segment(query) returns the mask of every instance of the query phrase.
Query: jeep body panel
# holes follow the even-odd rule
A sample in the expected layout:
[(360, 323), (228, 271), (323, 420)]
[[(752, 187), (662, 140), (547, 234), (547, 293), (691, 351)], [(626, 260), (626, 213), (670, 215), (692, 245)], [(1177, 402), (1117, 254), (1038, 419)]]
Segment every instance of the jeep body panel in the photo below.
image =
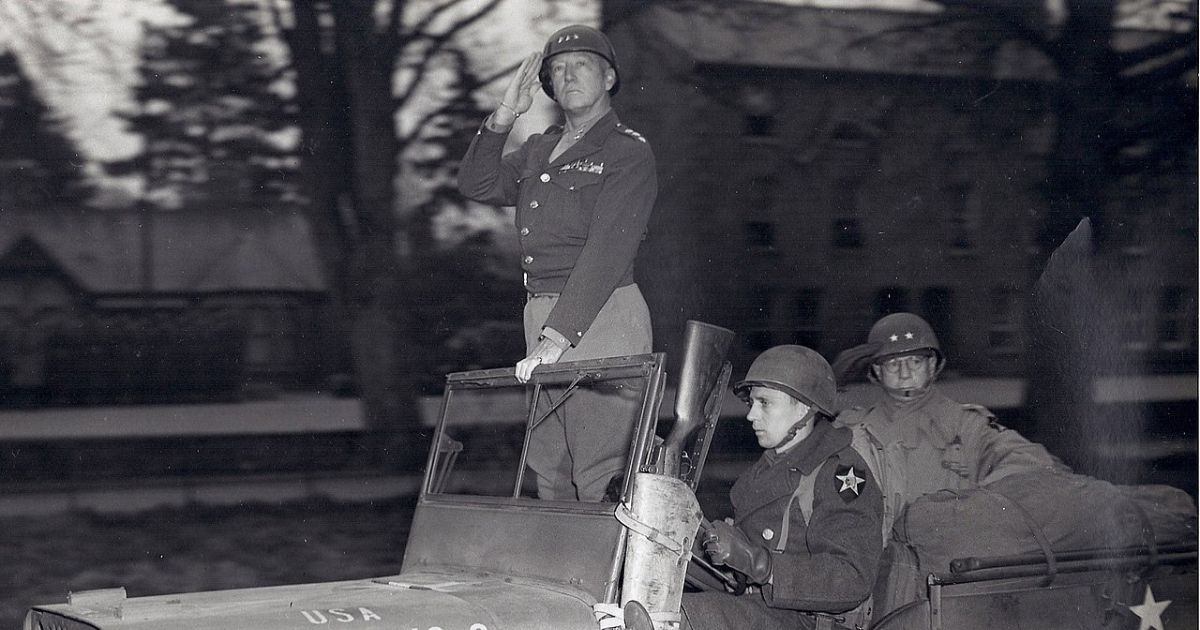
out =
[(438, 628), (445, 630), (542, 630), (596, 628), (589, 595), (564, 586), (483, 574), (416, 572), (387, 578), (145, 597), (35, 607), (27, 619), (27, 627), (36, 630), (87, 628), (134, 630), (160, 630), (164, 628), (187, 628), (191, 630), (228, 630), (235, 628), (262, 630), (299, 630), (318, 626), (382, 628), (402, 630)]

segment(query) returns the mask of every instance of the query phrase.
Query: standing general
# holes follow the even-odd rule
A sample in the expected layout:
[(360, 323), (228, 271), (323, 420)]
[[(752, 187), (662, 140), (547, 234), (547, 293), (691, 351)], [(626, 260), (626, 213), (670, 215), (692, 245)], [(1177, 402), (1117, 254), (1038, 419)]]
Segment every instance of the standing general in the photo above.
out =
[[(592, 28), (573, 24), (551, 35), (542, 52), (526, 57), (506, 89), (502, 101), (479, 129), (459, 168), (459, 188), (464, 196), (481, 202), (515, 206), (527, 298), (523, 315), (527, 355), (515, 365), (516, 377), (524, 383), (540, 364), (646, 353), (652, 348), (650, 313), (634, 278), (634, 261), (658, 193), (654, 155), (644, 137), (620, 123), (609, 102), (621, 86), (615, 52), (606, 35)], [(637, 401), (582, 390), (533, 432), (528, 461), (537, 478), (540, 498), (600, 501), (613, 478), (623, 471)], [(563, 123), (531, 136), (517, 150), (502, 156), (505, 141), (517, 118), (529, 110), (538, 84), (562, 111)]]

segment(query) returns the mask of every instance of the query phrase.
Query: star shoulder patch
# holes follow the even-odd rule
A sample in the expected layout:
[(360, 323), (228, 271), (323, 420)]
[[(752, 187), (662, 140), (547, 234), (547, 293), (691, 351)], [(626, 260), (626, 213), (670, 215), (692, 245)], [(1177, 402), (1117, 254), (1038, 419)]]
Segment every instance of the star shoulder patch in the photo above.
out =
[(1149, 585), (1147, 585), (1142, 604), (1129, 606), (1130, 611), (1139, 619), (1139, 630), (1164, 630), (1162, 615), (1165, 610), (1172, 602), (1171, 600), (1156, 601), (1153, 593)]
[(852, 465), (847, 466), (839, 465), (836, 470), (835, 476), (837, 492), (844, 502), (848, 503), (858, 498), (861, 494), (863, 487), (866, 482), (866, 471), (858, 468)]

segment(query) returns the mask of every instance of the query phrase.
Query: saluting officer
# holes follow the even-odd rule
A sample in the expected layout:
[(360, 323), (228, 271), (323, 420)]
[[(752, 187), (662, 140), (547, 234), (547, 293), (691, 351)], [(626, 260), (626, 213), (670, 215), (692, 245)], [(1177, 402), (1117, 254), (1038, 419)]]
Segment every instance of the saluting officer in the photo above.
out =
[(867, 463), (852, 444), (852, 430), (830, 423), (837, 394), (831, 367), (817, 352), (803, 346), (783, 345), (763, 351), (733, 390), (750, 405), (747, 417), (764, 452), (758, 461), (737, 479), (729, 495), (735, 512), (732, 522), (718, 521), (703, 525), (699, 537), (712, 563), (728, 567), (744, 575), (751, 587), (741, 597), (722, 592), (684, 593), (682, 607), (683, 629), (800, 628), (807, 629), (852, 626), (845, 613), (859, 606), (871, 593), (882, 551), (882, 492)]
[[(643, 136), (619, 123), (609, 99), (619, 91), (620, 78), (614, 49), (605, 34), (586, 26), (573, 24), (551, 35), (542, 53), (532, 53), (522, 62), (495, 111), (484, 121), (460, 165), (459, 188), (463, 195), (481, 202), (515, 206), (527, 300), (524, 311), (527, 356), (516, 364), (515, 375), (524, 383), (539, 364), (651, 352), (652, 341), (649, 309), (634, 279), (634, 261), (658, 193), (654, 155)], [(631, 437), (635, 402), (608, 395), (606, 400), (581, 400), (594, 393), (578, 391), (554, 417), (542, 423), (532, 437), (528, 460), (537, 477), (541, 498), (599, 500), (612, 478), (624, 469), (625, 452)], [(563, 122), (529, 138), (514, 152), (501, 156), (505, 141), (517, 118), (530, 109), (537, 84), (562, 110)]]

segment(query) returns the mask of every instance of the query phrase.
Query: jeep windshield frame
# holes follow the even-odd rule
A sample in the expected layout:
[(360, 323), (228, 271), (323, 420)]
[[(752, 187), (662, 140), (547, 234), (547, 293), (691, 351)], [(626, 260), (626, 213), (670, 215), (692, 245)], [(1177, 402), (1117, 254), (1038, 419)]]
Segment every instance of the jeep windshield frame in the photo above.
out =
[[(650, 461), (665, 382), (665, 356), (661, 353), (646, 354), (543, 365), (537, 368), (528, 382), (521, 384), (515, 377), (513, 367), (452, 373), (448, 375), (421, 489), (421, 500), (439, 500), (499, 502), (531, 500), (541, 503), (581, 504), (575, 501), (546, 501), (521, 495), (528, 491), (530, 473), (527, 464), (531, 432), (580, 388), (608, 383), (620, 383), (619, 387), (634, 393), (639, 398), (635, 417), (629, 419), (636, 424), (628, 452), (620, 496), (622, 501), (629, 492), (634, 474)], [(453, 472), (464, 446), (451, 435), (452, 430), (467, 427), (515, 427), (523, 421), (519, 459), (511, 460), (516, 470), (508, 470), (513, 482), (506, 492), (474, 493), (469, 491), (445, 492), (448, 478)], [(490, 418), (473, 417), (482, 413)]]
[[(433, 575), (442, 580), (489, 579), (540, 584), (590, 602), (615, 603), (626, 544), (625, 528), (615, 517), (616, 501), (628, 501), (635, 474), (652, 460), (665, 381), (665, 355), (656, 353), (539, 366), (528, 383), (518, 383), (511, 368), (449, 374), (405, 551), (401, 575)], [(531, 474), (525, 474), (531, 429), (562, 397), (543, 395), (543, 389), (567, 393), (589, 387), (597, 388), (595, 392), (638, 401), (630, 421), (634, 423), (618, 499), (595, 502), (538, 499)], [(497, 405), (489, 398), (508, 396)], [(491, 488), (486, 492), (472, 492), (475, 487)], [(504, 460), (505, 471), (492, 458)]]

